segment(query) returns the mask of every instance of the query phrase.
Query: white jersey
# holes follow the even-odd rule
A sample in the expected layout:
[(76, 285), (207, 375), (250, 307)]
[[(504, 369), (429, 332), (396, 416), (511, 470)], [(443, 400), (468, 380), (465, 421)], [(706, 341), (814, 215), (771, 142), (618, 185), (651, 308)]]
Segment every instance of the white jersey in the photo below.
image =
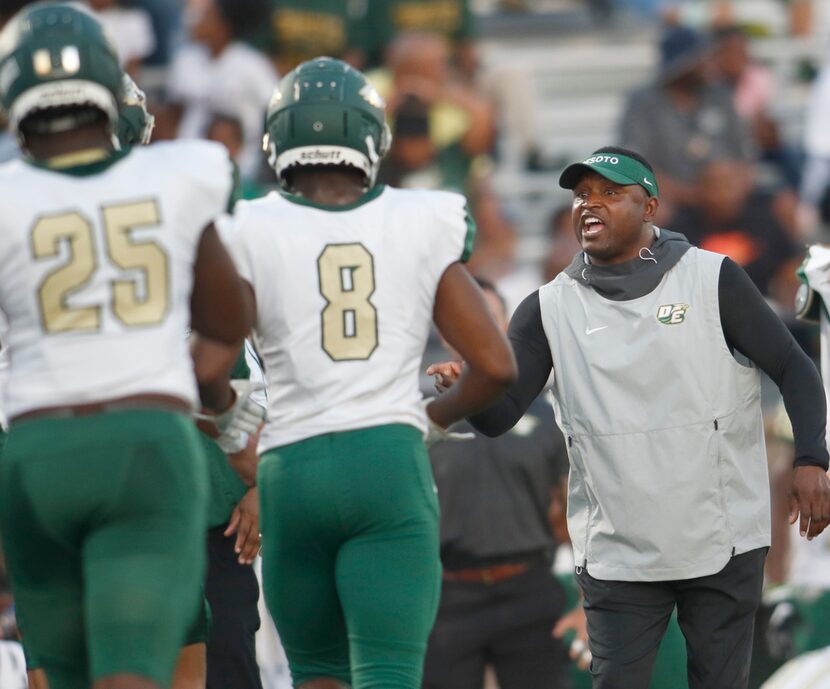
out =
[[(815, 291), (822, 301), (824, 306), (820, 310), (820, 337), (821, 359), (821, 372), (824, 383), (825, 395), (830, 401), (830, 346), (830, 321), (828, 321), (827, 313), (830, 308), (830, 247), (822, 245), (813, 245), (809, 249), (807, 258), (802, 268), (810, 288)], [(830, 431), (830, 404), (828, 404), (828, 421), (827, 430)]]
[(8, 641), (0, 641), (0, 689), (26, 689), (27, 685), (26, 663), (22, 646), (18, 642)]
[(320, 208), (297, 197), (273, 193), (262, 199), (238, 204), (226, 238), (240, 273), (255, 289), (257, 311), (254, 339), (265, 369), (269, 394), (268, 421), (259, 442), (261, 451), (316, 435), (393, 423), (409, 424), (426, 431), (426, 418), (418, 383), (419, 367), (430, 328), (437, 285), (448, 266), (468, 255), (474, 232), (462, 195), (446, 192), (403, 190), (378, 186), (354, 205), (334, 210)]
[(779, 669), (762, 685), (761, 689), (830, 689), (830, 647), (803, 654), (791, 660)]
[[(826, 530), (810, 542), (798, 536), (799, 526), (797, 522), (792, 528), (791, 549), (790, 583), (799, 586), (825, 588), (830, 589), (830, 531)], [(828, 320), (828, 308), (830, 308), (830, 247), (819, 245), (812, 245), (803, 269), (809, 286), (817, 293), (824, 305), (819, 311), (820, 321), (821, 370), (826, 397), (830, 398), (830, 320)], [(830, 418), (828, 418), (828, 429), (830, 432)], [(830, 416), (830, 402), (827, 409)]]
[(5, 394), (5, 412), (10, 418), (33, 409), (92, 402), (145, 393), (169, 394), (196, 405), (197, 391), (187, 344), (182, 334), (189, 327), (193, 266), (203, 229), (226, 208), (232, 185), (232, 166), (222, 146), (202, 142), (172, 142), (137, 148), (113, 161), (102, 171), (84, 176), (39, 168), (18, 160), (0, 167), (0, 227), (4, 240), (0, 245), (0, 305), (9, 322), (7, 343), (11, 366)]

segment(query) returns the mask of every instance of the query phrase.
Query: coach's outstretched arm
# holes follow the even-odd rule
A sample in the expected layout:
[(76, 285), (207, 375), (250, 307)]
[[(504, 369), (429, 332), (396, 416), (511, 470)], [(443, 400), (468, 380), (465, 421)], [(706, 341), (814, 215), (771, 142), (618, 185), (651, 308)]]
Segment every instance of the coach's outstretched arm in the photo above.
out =
[(447, 342), (461, 354), (466, 363), (464, 371), (453, 388), (428, 404), (427, 413), (432, 421), (443, 428), (484, 408), (498, 398), (516, 378), (517, 368), (511, 346), (500, 330), (488, 308), (483, 294), (464, 266), (455, 262), (444, 273), (438, 286), (433, 315), (435, 324)]
[[(471, 424), (480, 432), (491, 437), (499, 436), (511, 429), (525, 413), (530, 405), (545, 387), (552, 369), (552, 357), (542, 325), (538, 290), (526, 298), (519, 306), (509, 322), (508, 337), (518, 366), (518, 376), (505, 392), (492, 404), (470, 417)], [(432, 365), (426, 371), (427, 375), (436, 375), (439, 381), (435, 387), (441, 392), (453, 389), (467, 362), (448, 361)]]

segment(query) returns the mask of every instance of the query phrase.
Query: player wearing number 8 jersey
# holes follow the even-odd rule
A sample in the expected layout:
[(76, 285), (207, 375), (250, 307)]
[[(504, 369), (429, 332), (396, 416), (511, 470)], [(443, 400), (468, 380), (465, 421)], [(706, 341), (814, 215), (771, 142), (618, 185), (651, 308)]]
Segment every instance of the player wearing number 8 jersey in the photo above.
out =
[(377, 185), (353, 203), (330, 210), (293, 194), (274, 194), (259, 202), (239, 203), (234, 217), (242, 235), (230, 242), (244, 279), (250, 279), (257, 299), (259, 317), (254, 335), (268, 376), (269, 396), (268, 422), (261, 435), (261, 448), (276, 447), (324, 433), (395, 423), (407, 424), (426, 431), (422, 397), (415, 382), (432, 315), (435, 288), (447, 266), (467, 258), (474, 229), (460, 195), (438, 192), (412, 192)]
[[(426, 641), (436, 612), (440, 582), (436, 500), (423, 440), (429, 421), (442, 428), (497, 395), (516, 373), (511, 350), (489, 314), (482, 295), (462, 264), (470, 250), (473, 228), (461, 196), (442, 192), (404, 191), (373, 185), (380, 159), (390, 144), (381, 100), (362, 75), (336, 59), (320, 58), (302, 64), (284, 79), (269, 106), (267, 143), (272, 163), (286, 192), (238, 205), (228, 240), (242, 276), (250, 285), (257, 305), (254, 335), (268, 379), (270, 414), (259, 445), (264, 454), (258, 471), (263, 539), (263, 576), (266, 599), (287, 654), (295, 686), (311, 689), (342, 686), (399, 689), (419, 687)], [(473, 356), (457, 396), (424, 406), (418, 387), (418, 368), (433, 317), (447, 339)]]
[[(226, 379), (251, 319), (239, 278), (211, 222), (224, 208), (231, 191), (231, 165), (221, 148), (195, 142), (114, 152), (113, 142), (123, 75), (97, 21), (71, 5), (38, 3), (22, 11), (0, 35), (0, 99), (26, 158), (0, 168), (0, 233), (0, 305), (9, 322), (8, 344), (11, 366), (4, 398), (11, 429), (0, 467), (0, 526), (21, 628), (28, 648), (45, 671), (51, 689), (152, 689), (168, 685), (177, 653), (198, 604), (204, 556), (206, 482), (204, 460), (189, 414), (201, 396), (206, 407), (222, 411), (232, 403)], [(201, 337), (202, 346), (193, 360), (182, 335), (190, 324)]]

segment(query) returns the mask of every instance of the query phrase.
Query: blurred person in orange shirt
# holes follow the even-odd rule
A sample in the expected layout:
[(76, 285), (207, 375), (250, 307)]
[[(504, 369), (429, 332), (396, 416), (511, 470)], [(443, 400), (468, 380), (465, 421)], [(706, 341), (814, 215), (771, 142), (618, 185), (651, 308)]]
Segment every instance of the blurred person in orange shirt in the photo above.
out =
[(691, 243), (703, 249), (727, 255), (745, 270), (762, 294), (768, 297), (777, 296), (779, 303), (789, 307), (797, 287), (794, 270), (800, 258), (798, 247), (788, 232), (786, 223), (776, 209), (775, 195), (757, 185), (754, 167), (747, 162), (731, 159), (709, 161), (702, 168), (697, 181), (697, 204), (689, 204), (679, 207), (672, 221), (672, 228), (686, 236)]

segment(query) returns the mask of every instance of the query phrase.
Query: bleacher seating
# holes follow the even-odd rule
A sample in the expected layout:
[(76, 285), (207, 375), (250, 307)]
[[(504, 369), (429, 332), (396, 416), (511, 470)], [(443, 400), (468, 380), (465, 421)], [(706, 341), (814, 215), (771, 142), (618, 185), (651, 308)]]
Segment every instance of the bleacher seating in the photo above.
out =
[[(657, 61), (657, 26), (652, 24), (626, 25), (623, 31), (619, 26), (606, 29), (522, 38), (492, 33), (481, 42), (482, 61), (485, 72), (496, 70), (499, 80), (514, 78), (529, 79), (535, 102), (526, 105), (535, 108), (536, 140), (546, 168), (542, 171), (527, 170), (519, 147), (524, 132), (503, 131), (495, 187), (508, 208), (520, 209), (516, 216), (521, 236), (519, 256), (531, 261), (537, 256), (545, 219), (551, 209), (570, 198), (557, 185), (558, 175), (565, 163), (615, 139), (616, 126), (627, 93), (650, 80)], [(819, 36), (792, 38), (782, 34), (754, 40), (753, 47), (755, 56), (769, 66), (777, 78), (779, 94), (774, 108), (786, 139), (799, 145), (803, 127), (803, 115), (811, 84), (803, 79), (804, 65), (820, 67), (827, 52), (824, 38)]]

